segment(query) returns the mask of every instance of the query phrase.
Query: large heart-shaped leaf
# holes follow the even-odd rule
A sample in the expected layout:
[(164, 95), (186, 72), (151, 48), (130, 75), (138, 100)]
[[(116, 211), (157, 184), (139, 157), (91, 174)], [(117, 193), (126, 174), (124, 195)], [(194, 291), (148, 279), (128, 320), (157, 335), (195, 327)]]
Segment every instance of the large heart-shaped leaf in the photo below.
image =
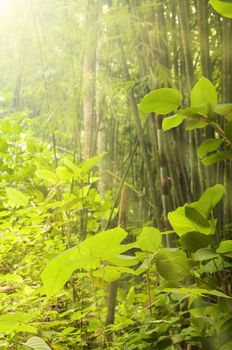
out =
[(143, 112), (146, 113), (153, 112), (159, 114), (167, 114), (171, 112), (176, 111), (177, 109), (181, 104), (183, 98), (181, 94), (178, 90), (171, 88), (162, 88), (153, 91), (146, 95), (142, 100), (139, 105), (139, 109)]

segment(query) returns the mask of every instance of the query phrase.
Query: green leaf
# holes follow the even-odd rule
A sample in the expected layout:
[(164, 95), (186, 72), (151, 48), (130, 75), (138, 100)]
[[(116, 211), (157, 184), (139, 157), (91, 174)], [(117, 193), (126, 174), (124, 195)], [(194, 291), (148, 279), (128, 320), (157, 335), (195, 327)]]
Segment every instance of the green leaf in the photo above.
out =
[(72, 171), (70, 171), (70, 169), (66, 167), (62, 166), (61, 166), (56, 169), (56, 175), (58, 176), (59, 180), (64, 182), (68, 181), (71, 182), (73, 178), (73, 176), (74, 176)]
[(153, 227), (144, 227), (140, 235), (138, 236), (137, 243), (141, 250), (146, 251), (153, 252), (153, 253), (157, 251), (160, 248), (161, 244), (162, 235), (160, 231), (157, 229)]
[(223, 142), (223, 140), (221, 139), (217, 139), (211, 138), (206, 140), (199, 146), (198, 151), (198, 156), (201, 158), (205, 157), (208, 153), (212, 152), (217, 150)]
[(168, 217), (169, 220), (175, 232), (180, 236), (189, 232), (196, 231), (200, 232), (204, 234), (212, 234), (213, 232), (213, 227), (210, 221), (208, 226), (202, 226), (201, 223), (195, 222), (197, 221), (192, 220), (185, 215), (185, 206), (177, 208), (174, 212), (169, 212)]
[(37, 328), (29, 325), (23, 324), (19, 325), (18, 325), (15, 330), (16, 332), (31, 333), (36, 334), (37, 332)]
[(34, 317), (34, 315), (33, 314), (29, 314), (22, 312), (18, 312), (14, 313), (11, 313), (3, 315), (0, 315), (0, 332), (5, 333), (11, 333), (17, 330), (17, 329), (20, 325), (24, 325), (25, 323), (29, 323)]
[(62, 161), (62, 165), (63, 163), (68, 169), (69, 170), (73, 173), (73, 175), (76, 179), (80, 177), (81, 173), (81, 171), (80, 167), (79, 167), (74, 163), (68, 159), (63, 159)]
[(210, 0), (210, 3), (214, 9), (215, 10), (220, 14), (225, 17), (232, 18), (232, 5), (230, 1), (229, 2), (225, 0), (224, 1), (220, 0)]
[(68, 280), (69, 280), (73, 272), (78, 269), (93, 270), (97, 268), (100, 264), (101, 260), (107, 260), (115, 257), (119, 254), (126, 251), (134, 246), (134, 244), (120, 245), (121, 241), (128, 235), (122, 228), (118, 227), (113, 229), (101, 232), (87, 239), (78, 245), (65, 251), (49, 262), (49, 263), (43, 271), (41, 275), (43, 282), (45, 291), (48, 297), (50, 297), (60, 291)]
[(191, 252), (194, 252), (201, 248), (206, 247), (210, 244), (212, 239), (211, 236), (212, 235), (206, 235), (202, 233), (193, 231), (185, 234), (180, 237), (180, 243), (183, 249), (187, 250)]
[(228, 160), (232, 159), (232, 152), (230, 151), (223, 151), (215, 153), (207, 157), (205, 157), (201, 160), (204, 165), (208, 166), (221, 161)]
[(191, 92), (191, 107), (197, 107), (202, 105), (206, 106), (204, 108), (204, 113), (205, 113), (209, 116), (211, 116), (211, 113), (215, 111), (217, 103), (217, 95), (215, 86), (213, 85), (211, 81), (204, 77), (201, 77), (197, 83), (196, 83)]
[(80, 166), (82, 173), (83, 174), (85, 175), (89, 173), (89, 172), (102, 158), (106, 156), (107, 152), (102, 152), (102, 153), (96, 156), (86, 160), (82, 162)]
[(232, 144), (232, 121), (229, 121), (226, 126), (225, 129), (225, 135)]
[(206, 127), (209, 124), (206, 122), (201, 120), (200, 115), (197, 120), (197, 118), (191, 118), (191, 117), (187, 120), (185, 130), (188, 131), (194, 130), (197, 129)]
[(166, 288), (161, 291), (163, 291), (169, 293), (176, 293), (183, 294), (187, 296), (196, 295), (205, 295), (203, 294), (210, 295), (231, 299), (231, 297), (219, 291), (215, 290), (210, 290), (199, 288)]
[(216, 108), (215, 112), (220, 115), (224, 116), (228, 121), (231, 121), (232, 117), (232, 104), (218, 104), (216, 107)]
[(187, 117), (198, 118), (199, 116), (204, 117), (205, 117), (204, 114), (205, 108), (205, 104), (203, 103), (202, 105), (194, 107), (188, 107), (183, 109), (179, 109), (177, 113), (183, 115)]
[(155, 257), (157, 270), (162, 277), (168, 281), (179, 281), (186, 277), (189, 272), (191, 268), (191, 266), (185, 254), (182, 250), (163, 248), (158, 253)]
[(99, 278), (109, 283), (110, 283), (117, 280), (121, 277), (121, 273), (116, 267), (112, 266), (107, 266), (92, 273), (92, 277), (93, 276), (99, 279)]
[(231, 253), (232, 251), (232, 240), (227, 240), (220, 242), (220, 244), (217, 250), (216, 251), (217, 253), (222, 254)]
[(119, 255), (113, 258), (108, 258), (108, 261), (113, 264), (119, 266), (133, 266), (137, 264), (138, 264), (139, 260), (137, 257), (126, 255)]
[(46, 181), (51, 184), (56, 184), (59, 180), (56, 174), (49, 170), (43, 169), (41, 169), (36, 171), (36, 176), (41, 179)]
[(210, 225), (207, 219), (206, 220), (197, 209), (193, 207), (186, 205), (185, 208), (185, 213), (186, 217), (196, 224), (196, 228), (197, 227), (203, 230), (206, 228), (206, 229), (210, 229)]
[(225, 193), (225, 188), (222, 184), (217, 184), (207, 189), (206, 190), (202, 195), (198, 201), (196, 202), (190, 203), (191, 207), (197, 208), (197, 210), (201, 212), (205, 217), (208, 217), (214, 207), (222, 198)]
[(163, 119), (162, 125), (162, 129), (165, 131), (169, 130), (178, 126), (187, 118), (183, 115), (179, 114), (175, 114), (174, 116), (167, 117)]
[(35, 336), (28, 339), (28, 340), (25, 345), (26, 345), (31, 348), (35, 350), (51, 350), (51, 349), (42, 338)]
[(6, 193), (8, 198), (9, 204), (12, 208), (20, 206), (25, 207), (28, 205), (29, 201), (29, 197), (20, 191), (13, 188), (7, 187), (6, 188)]
[(213, 251), (210, 249), (203, 248), (198, 250), (197, 250), (194, 256), (194, 260), (197, 261), (204, 261), (213, 259), (218, 258), (218, 254), (214, 251)]
[(159, 114), (167, 114), (171, 112), (176, 111), (177, 109), (181, 104), (183, 98), (181, 94), (178, 90), (171, 88), (161, 88), (163, 89), (158, 89), (151, 92), (145, 96), (142, 100), (139, 105), (139, 109), (143, 112), (147, 113), (152, 112)]

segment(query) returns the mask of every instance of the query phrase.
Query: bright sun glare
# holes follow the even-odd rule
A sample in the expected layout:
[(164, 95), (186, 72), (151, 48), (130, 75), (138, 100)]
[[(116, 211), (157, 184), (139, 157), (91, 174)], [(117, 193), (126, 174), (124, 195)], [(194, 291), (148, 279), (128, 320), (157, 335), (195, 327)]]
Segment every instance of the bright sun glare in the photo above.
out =
[(0, 11), (1, 11), (7, 8), (8, 3), (9, 5), (9, 0), (0, 0)]

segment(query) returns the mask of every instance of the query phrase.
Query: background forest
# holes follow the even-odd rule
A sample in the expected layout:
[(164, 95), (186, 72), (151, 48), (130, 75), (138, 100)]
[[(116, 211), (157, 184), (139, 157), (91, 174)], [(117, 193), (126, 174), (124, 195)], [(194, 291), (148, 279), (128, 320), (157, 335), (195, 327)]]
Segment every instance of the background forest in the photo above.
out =
[(232, 0), (38, 0), (0, 0), (0, 273), (0, 349), (64, 350), (81, 349), (232, 350), (232, 298), (231, 283), (232, 249), (232, 149)]

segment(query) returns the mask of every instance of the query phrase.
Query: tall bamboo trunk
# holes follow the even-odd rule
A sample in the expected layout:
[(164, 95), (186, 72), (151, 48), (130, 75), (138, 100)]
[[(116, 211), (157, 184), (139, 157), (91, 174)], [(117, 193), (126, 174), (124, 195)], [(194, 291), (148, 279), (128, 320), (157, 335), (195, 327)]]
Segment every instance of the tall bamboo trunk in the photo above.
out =
[(96, 125), (95, 114), (96, 93), (95, 89), (96, 75), (96, 60), (97, 38), (97, 6), (94, 0), (88, 0), (86, 11), (86, 22), (85, 45), (85, 49), (83, 67), (83, 123), (84, 129), (83, 152), (83, 156), (85, 159), (90, 158), (93, 153), (93, 148)]

